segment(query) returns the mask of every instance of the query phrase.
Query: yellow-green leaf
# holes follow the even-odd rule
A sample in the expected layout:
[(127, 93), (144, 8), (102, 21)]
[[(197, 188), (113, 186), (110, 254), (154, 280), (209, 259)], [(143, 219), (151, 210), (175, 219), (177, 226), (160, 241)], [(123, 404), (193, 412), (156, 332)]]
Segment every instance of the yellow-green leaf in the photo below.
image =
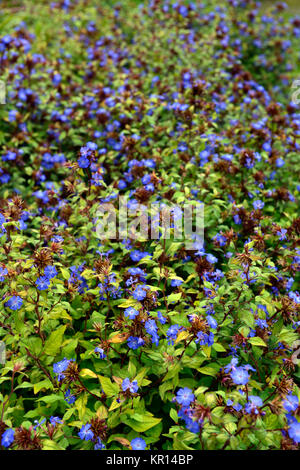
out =
[(49, 337), (46, 341), (45, 343), (44, 350), (45, 354), (52, 356), (55, 356), (58, 352), (59, 351), (63, 341), (63, 337), (66, 327), (66, 325), (62, 325), (52, 332)]
[(253, 337), (249, 339), (248, 342), (254, 346), (258, 346), (267, 347), (266, 343), (264, 342), (262, 338), (258, 337)]

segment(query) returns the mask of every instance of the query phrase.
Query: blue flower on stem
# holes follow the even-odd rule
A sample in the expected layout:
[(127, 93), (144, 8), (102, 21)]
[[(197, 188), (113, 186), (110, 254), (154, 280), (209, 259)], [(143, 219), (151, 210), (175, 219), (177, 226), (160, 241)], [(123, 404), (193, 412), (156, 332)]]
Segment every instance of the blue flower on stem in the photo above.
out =
[(8, 428), (10, 429), (6, 429), (2, 435), (1, 441), (1, 445), (6, 448), (10, 446), (13, 442), (14, 440), (14, 436), (15, 432), (14, 429)]
[(234, 383), (238, 385), (246, 385), (248, 382), (250, 377), (247, 371), (244, 367), (238, 367), (232, 371), (230, 375)]
[(124, 392), (128, 390), (132, 393), (136, 393), (138, 390), (138, 385), (137, 380), (135, 380), (131, 382), (129, 378), (125, 378), (122, 383), (122, 389)]
[(21, 297), (13, 295), (6, 303), (5, 306), (9, 307), (12, 310), (19, 310), (23, 304), (23, 300)]
[(289, 437), (295, 441), (296, 443), (300, 443), (300, 424), (299, 422), (295, 422), (293, 423), (292, 423), (288, 430)]
[(176, 401), (180, 404), (184, 406), (188, 406), (194, 401), (195, 397), (193, 393), (192, 394), (192, 390), (187, 387), (183, 388), (181, 388), (177, 393), (176, 397)]
[(44, 270), (44, 276), (49, 279), (50, 279), (54, 278), (57, 274), (57, 271), (55, 267), (53, 266), (47, 266)]
[(146, 446), (146, 442), (141, 438), (136, 438), (132, 440), (131, 441), (131, 446), (132, 450), (145, 450)]
[(179, 287), (183, 282), (182, 280), (176, 279), (172, 279), (171, 282), (171, 286), (174, 287)]
[(283, 405), (284, 409), (288, 412), (292, 412), (296, 410), (297, 409), (299, 404), (299, 400), (297, 396), (295, 395), (289, 394), (289, 396), (288, 394), (283, 402)]
[(203, 346), (204, 345), (211, 346), (214, 342), (214, 334), (211, 332), (208, 334), (201, 331), (197, 333), (197, 338), (194, 342), (198, 343)]
[(247, 403), (245, 406), (245, 411), (250, 414), (252, 413), (257, 414), (259, 413), (259, 410), (256, 408), (259, 408), (263, 406), (263, 402), (261, 398), (258, 396), (254, 396), (250, 395)]
[(255, 210), (259, 210), (263, 208), (265, 204), (260, 200), (255, 200), (257, 201), (253, 201), (253, 206)]
[(61, 424), (63, 422), (59, 417), (51, 416), (50, 419), (50, 424), (54, 426), (58, 425), (56, 424)]
[(47, 290), (49, 288), (50, 284), (50, 280), (45, 276), (40, 276), (36, 281), (35, 283), (39, 291)]
[(0, 282), (3, 282), (5, 280), (5, 276), (8, 274), (8, 270), (7, 269), (0, 266)]
[(71, 361), (65, 358), (64, 359), (54, 364), (53, 365), (53, 373), (57, 375), (57, 379), (58, 381), (62, 381), (65, 377), (63, 373), (68, 367)]
[(69, 404), (71, 404), (75, 403), (76, 399), (77, 398), (73, 395), (72, 395), (70, 390), (68, 389), (65, 393), (64, 397), (66, 402)]
[(128, 347), (134, 350), (135, 350), (144, 345), (144, 340), (142, 338), (138, 337), (136, 337), (130, 336), (127, 341)]
[(135, 300), (141, 301), (146, 297), (147, 293), (146, 287), (141, 285), (138, 285), (133, 292), (133, 294), (132, 294)]
[(172, 325), (167, 331), (168, 344), (174, 344), (174, 340), (176, 340), (178, 333), (181, 327), (178, 325)]
[(105, 354), (103, 349), (100, 347), (96, 347), (94, 350), (95, 353), (98, 354), (100, 359), (104, 359), (106, 356), (106, 354)]
[(94, 434), (91, 429), (91, 425), (89, 424), (85, 424), (87, 425), (83, 425), (78, 433), (78, 437), (79, 436), (81, 440), (87, 440), (85, 441), (92, 440), (94, 436)]
[(97, 439), (97, 443), (94, 446), (94, 450), (101, 450), (105, 449), (105, 445), (104, 444), (101, 440), (99, 436)]
[(125, 317), (129, 317), (129, 319), (133, 319), (139, 314), (138, 310), (137, 310), (132, 307), (129, 307), (125, 309), (124, 313)]

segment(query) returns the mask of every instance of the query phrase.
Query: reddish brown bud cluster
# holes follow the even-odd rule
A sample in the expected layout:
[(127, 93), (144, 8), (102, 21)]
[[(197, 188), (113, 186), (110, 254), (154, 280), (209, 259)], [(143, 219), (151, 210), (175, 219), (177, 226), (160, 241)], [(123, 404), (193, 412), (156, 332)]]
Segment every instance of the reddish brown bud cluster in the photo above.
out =
[(40, 439), (32, 428), (28, 429), (26, 429), (22, 426), (17, 429), (15, 433), (15, 437), (14, 441), (17, 446), (20, 450), (41, 450), (42, 447)]
[(49, 248), (43, 248), (34, 252), (34, 263), (38, 268), (40, 270), (44, 270), (45, 267), (52, 264), (53, 263), (53, 259), (52, 254)]

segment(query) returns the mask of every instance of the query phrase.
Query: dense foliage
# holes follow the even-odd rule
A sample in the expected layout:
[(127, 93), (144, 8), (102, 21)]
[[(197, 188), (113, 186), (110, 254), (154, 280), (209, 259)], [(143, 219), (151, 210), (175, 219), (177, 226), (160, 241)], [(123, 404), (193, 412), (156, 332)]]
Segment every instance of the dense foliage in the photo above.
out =
[[(194, 2), (153, 0), (142, 7), (127, 1), (115, 6), (94, 0), (58, 0), (51, 3), (24, 2), (24, 9), (4, 10), (1, 20), (1, 78), (7, 86), (7, 103), (0, 106), (1, 124), (0, 214), (1, 232), (0, 263), (1, 298), (0, 339), (6, 347), (6, 362), (0, 366), (0, 432), (2, 449), (292, 449), (297, 449), (300, 439), (299, 374), (296, 349), (299, 336), (300, 295), (298, 291), (300, 259), (299, 179), (300, 107), (291, 102), (291, 81), (297, 76), (300, 30), (300, 19), (287, 17), (281, 4), (263, 12), (255, 2), (239, 0)], [(159, 239), (137, 240), (129, 233), (128, 238), (100, 239), (96, 230), (98, 205), (107, 201), (118, 209), (119, 195), (128, 196), (128, 207), (156, 202), (161, 208), (199, 201), (205, 205), (205, 246), (187, 250), (183, 241)]]

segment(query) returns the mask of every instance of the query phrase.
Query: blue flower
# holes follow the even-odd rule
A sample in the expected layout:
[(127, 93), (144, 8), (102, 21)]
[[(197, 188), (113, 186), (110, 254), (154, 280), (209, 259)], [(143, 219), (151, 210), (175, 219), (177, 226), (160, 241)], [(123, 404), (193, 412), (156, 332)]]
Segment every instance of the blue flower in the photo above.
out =
[(14, 439), (14, 435), (15, 433), (14, 429), (8, 428), (10, 429), (6, 429), (2, 435), (1, 442), (1, 444), (2, 446), (7, 448), (8, 447), (13, 443)]
[(96, 151), (98, 147), (98, 145), (96, 143), (92, 142), (87, 142), (86, 146), (89, 150), (94, 151)]
[(228, 364), (224, 367), (224, 371), (227, 373), (231, 371), (231, 370), (235, 370), (236, 366), (237, 366), (239, 361), (238, 360), (237, 358), (232, 358), (229, 364)]
[(60, 381), (64, 379), (65, 377), (63, 373), (68, 367), (71, 360), (64, 358), (64, 359), (54, 364), (53, 365), (53, 371), (57, 376), (58, 381)]
[(295, 291), (296, 292), (289, 292), (289, 298), (293, 300), (295, 303), (300, 304), (300, 296), (299, 292)]
[(294, 278), (290, 277), (292, 278), (287, 279), (286, 286), (285, 285), (286, 290), (290, 290), (292, 287), (294, 283)]
[(209, 253), (206, 257), (206, 259), (209, 263), (213, 264), (217, 262), (219, 260), (216, 257), (210, 254)]
[(152, 339), (152, 343), (156, 344), (158, 347), (159, 342), (158, 329), (154, 319), (150, 319), (145, 322), (145, 328), (148, 334), (150, 334)]
[(46, 418), (44, 418), (40, 421), (36, 420), (34, 421), (35, 425), (33, 429), (35, 430), (39, 427), (46, 422)]
[[(240, 225), (242, 222), (238, 214), (236, 214), (233, 216), (234, 222), (235, 224)], [(224, 244), (224, 246), (226, 242), (226, 238)]]
[(155, 191), (155, 187), (153, 183), (150, 183), (146, 185), (145, 188), (146, 190), (150, 192), (154, 192)]
[(137, 250), (135, 250), (130, 253), (130, 257), (132, 260), (133, 261), (139, 261), (147, 256), (149, 256), (151, 255), (147, 252), (141, 252)]
[(299, 422), (295, 422), (293, 423), (292, 423), (288, 430), (289, 437), (295, 441), (296, 443), (300, 443), (300, 424)]
[(91, 428), (91, 425), (89, 424), (85, 424), (87, 425), (83, 425), (78, 433), (78, 437), (79, 436), (81, 440), (87, 440), (85, 441), (92, 440), (94, 436), (93, 430), (92, 432)]
[(123, 180), (119, 180), (118, 184), (118, 188), (121, 190), (126, 188), (127, 185), (125, 181)]
[(78, 166), (83, 169), (85, 169), (89, 167), (90, 163), (87, 157), (83, 156), (80, 156), (78, 160)]
[(40, 276), (36, 281), (35, 283), (39, 291), (46, 290), (49, 288), (50, 284), (50, 280), (45, 276)]
[(167, 331), (166, 335), (167, 335), (169, 345), (170, 344), (174, 344), (174, 340), (176, 340), (178, 333), (181, 327), (178, 325), (172, 325)]
[(72, 404), (76, 401), (76, 397), (73, 395), (71, 393), (69, 389), (67, 389), (67, 391), (65, 393), (64, 397), (66, 401), (68, 404)]
[(125, 317), (129, 317), (129, 319), (133, 319), (139, 314), (138, 310), (137, 310), (132, 307), (127, 307), (129, 308), (126, 308), (124, 312), (125, 316)]
[(96, 347), (94, 350), (95, 353), (99, 355), (100, 359), (104, 359), (106, 356), (106, 354), (105, 354), (103, 349), (100, 347)]
[(183, 281), (178, 279), (172, 279), (171, 282), (171, 286), (173, 287), (177, 287), (181, 285)]
[(51, 425), (56, 426), (57, 424), (61, 424), (63, 421), (58, 417), (51, 416), (50, 419), (50, 424), (53, 424)]
[(142, 183), (145, 185), (151, 182), (151, 175), (149, 174), (144, 175), (141, 179)]
[(86, 158), (87, 157), (91, 155), (91, 150), (88, 146), (84, 146), (80, 148), (80, 154), (81, 156)]
[(161, 324), (165, 324), (167, 321), (167, 320), (162, 314), (159, 310), (157, 313), (157, 317), (159, 321)]
[(250, 414), (251, 413), (258, 414), (259, 412), (260, 411), (256, 409), (263, 406), (263, 402), (261, 398), (258, 396), (254, 396), (250, 395), (249, 398), (249, 400), (245, 406), (245, 411)]
[(138, 385), (137, 380), (135, 380), (131, 382), (129, 378), (125, 378), (122, 383), (122, 389), (124, 392), (128, 390), (132, 393), (136, 393), (138, 390)]
[(13, 296), (6, 302), (5, 306), (9, 307), (12, 310), (19, 310), (23, 304), (23, 300), (21, 297), (17, 296)]
[(210, 315), (209, 314), (206, 318), (207, 321), (209, 325), (212, 329), (216, 329), (218, 325), (217, 321)]
[(6, 222), (6, 218), (3, 216), (4, 215), (0, 213), (0, 226), (2, 229), (3, 224)]
[(255, 320), (256, 325), (261, 329), (266, 329), (268, 328), (268, 324), (267, 324), (266, 320), (258, 318), (258, 319)]
[(283, 402), (283, 405), (284, 409), (288, 412), (292, 412), (296, 410), (297, 409), (299, 404), (299, 400), (297, 396), (295, 395), (289, 394), (289, 396), (288, 394)]
[(243, 408), (239, 403), (235, 404), (234, 403), (231, 399), (228, 399), (226, 403), (226, 405), (230, 407), (231, 406), (234, 410), (239, 411)]
[(52, 80), (53, 84), (56, 86), (60, 84), (62, 78), (60, 74), (58, 73), (54, 73)]
[(285, 165), (285, 161), (281, 158), (277, 158), (276, 161), (276, 165), (279, 169), (280, 168)]
[(127, 341), (128, 347), (134, 350), (135, 350), (144, 345), (144, 340), (142, 338), (138, 337), (136, 337), (130, 336)]
[(8, 274), (8, 270), (6, 268), (0, 267), (0, 282), (3, 282), (5, 280), (5, 276)]
[(154, 320), (150, 319), (145, 322), (145, 328), (148, 334), (152, 335), (157, 333), (157, 326)]
[(195, 397), (193, 393), (192, 394), (192, 390), (187, 387), (183, 388), (181, 388), (177, 393), (176, 397), (176, 401), (180, 404), (184, 406), (188, 406), (194, 401)]
[(12, 122), (16, 120), (17, 115), (17, 111), (13, 110), (11, 110), (8, 112), (8, 116), (9, 122)]
[(242, 367), (238, 367), (231, 372), (231, 377), (234, 383), (238, 385), (246, 385), (248, 382), (250, 377), (246, 369)]
[(141, 301), (146, 297), (147, 293), (145, 286), (139, 285), (138, 285), (133, 292), (133, 294), (132, 294), (135, 300)]
[(277, 236), (278, 236), (280, 240), (284, 240), (288, 237), (286, 237), (287, 229), (285, 229), (281, 228), (278, 232), (277, 230)]
[(105, 449), (105, 445), (104, 444), (101, 440), (99, 436), (97, 439), (97, 443), (94, 446), (94, 450), (101, 450)]
[(132, 450), (145, 450), (146, 446), (146, 442), (141, 438), (136, 438), (132, 440), (131, 441), (131, 446)]
[(192, 419), (186, 419), (186, 428), (191, 432), (196, 434), (199, 433), (200, 429), (199, 423), (195, 421)]
[(195, 342), (201, 344), (199, 345), (204, 345), (211, 346), (214, 342), (214, 334), (211, 332), (208, 334), (201, 331), (197, 333), (197, 338), (195, 341)]
[(258, 210), (263, 208), (265, 204), (260, 200), (255, 200), (257, 201), (253, 201), (253, 206), (255, 210)]
[(47, 266), (44, 270), (44, 276), (49, 279), (50, 279), (54, 278), (57, 274), (57, 271), (55, 267), (53, 266)]

